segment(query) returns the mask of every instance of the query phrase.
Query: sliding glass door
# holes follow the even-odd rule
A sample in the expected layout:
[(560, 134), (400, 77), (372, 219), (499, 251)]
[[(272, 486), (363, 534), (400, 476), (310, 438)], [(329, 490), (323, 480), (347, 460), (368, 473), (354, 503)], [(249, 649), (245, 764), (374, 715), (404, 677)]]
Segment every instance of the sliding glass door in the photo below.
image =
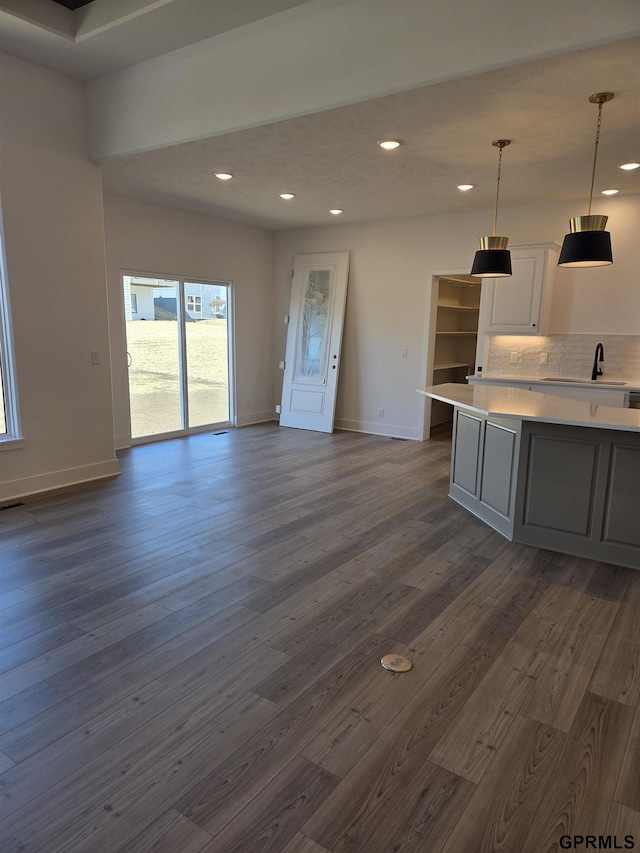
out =
[(129, 389), (132, 441), (181, 433), (215, 424), (228, 423), (231, 419), (230, 378), (230, 286), (226, 283), (157, 278), (137, 275), (123, 275), (123, 281), (129, 373)]
[(227, 286), (185, 282), (186, 310), (188, 321), (185, 325), (187, 376), (187, 398), (190, 426), (194, 427), (229, 421), (229, 368), (228, 301)]

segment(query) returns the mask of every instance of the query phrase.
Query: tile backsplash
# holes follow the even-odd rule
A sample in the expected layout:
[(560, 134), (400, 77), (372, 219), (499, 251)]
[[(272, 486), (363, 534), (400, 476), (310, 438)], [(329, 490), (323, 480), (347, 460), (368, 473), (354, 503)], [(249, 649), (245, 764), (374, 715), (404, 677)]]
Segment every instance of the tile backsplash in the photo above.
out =
[[(571, 335), (532, 336), (489, 336), (489, 352), (484, 374), (508, 376), (590, 378), (597, 343), (602, 342), (604, 349), (604, 360), (599, 366), (603, 371), (603, 378), (640, 381), (640, 336), (632, 335)], [(541, 365), (540, 356), (547, 352), (548, 362)], [(517, 362), (511, 361), (513, 353), (517, 353)]]

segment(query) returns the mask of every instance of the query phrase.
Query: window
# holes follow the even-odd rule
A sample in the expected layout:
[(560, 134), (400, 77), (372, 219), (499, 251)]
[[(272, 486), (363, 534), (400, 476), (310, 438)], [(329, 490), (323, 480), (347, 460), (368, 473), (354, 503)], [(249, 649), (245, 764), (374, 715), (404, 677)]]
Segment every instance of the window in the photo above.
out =
[(187, 311), (195, 313), (201, 313), (202, 309), (202, 296), (188, 295), (187, 298)]
[(11, 332), (8, 290), (6, 286), (6, 279), (4, 261), (4, 247), (1, 241), (2, 234), (0, 230), (0, 442), (18, 438), (18, 426), (16, 396), (15, 389), (13, 352), (11, 340)]
[(131, 309), (132, 313), (138, 313), (137, 300), (137, 294), (133, 293), (131, 293)]

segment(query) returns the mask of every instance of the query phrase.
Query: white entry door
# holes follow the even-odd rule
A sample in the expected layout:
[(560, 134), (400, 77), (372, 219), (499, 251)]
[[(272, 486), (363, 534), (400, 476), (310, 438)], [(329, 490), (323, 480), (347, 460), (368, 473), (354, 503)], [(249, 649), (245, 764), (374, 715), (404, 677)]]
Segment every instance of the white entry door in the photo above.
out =
[(295, 258), (294, 265), (281, 409), (280, 425), (329, 433), (333, 431), (336, 395), (340, 363), (340, 353), (349, 266), (349, 252), (300, 255)]

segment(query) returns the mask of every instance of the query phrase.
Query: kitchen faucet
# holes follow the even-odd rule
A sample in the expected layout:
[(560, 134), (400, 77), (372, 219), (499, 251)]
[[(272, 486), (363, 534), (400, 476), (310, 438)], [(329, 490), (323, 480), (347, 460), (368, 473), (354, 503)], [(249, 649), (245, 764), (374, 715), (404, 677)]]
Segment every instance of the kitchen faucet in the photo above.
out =
[(593, 380), (597, 380), (597, 377), (603, 375), (603, 370), (598, 368), (598, 360), (603, 363), (604, 359), (604, 352), (603, 345), (600, 341), (596, 347), (595, 352), (591, 378)]

